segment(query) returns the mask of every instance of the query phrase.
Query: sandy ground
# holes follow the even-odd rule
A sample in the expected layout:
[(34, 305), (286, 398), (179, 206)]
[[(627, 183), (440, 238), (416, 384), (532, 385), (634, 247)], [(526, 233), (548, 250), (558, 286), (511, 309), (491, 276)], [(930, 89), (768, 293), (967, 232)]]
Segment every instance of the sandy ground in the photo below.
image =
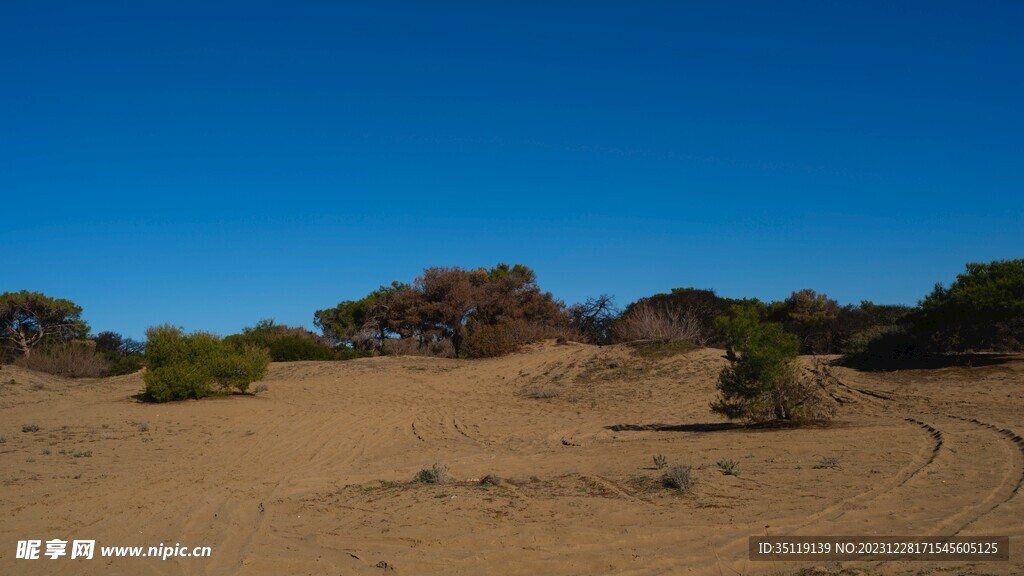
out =
[[(700, 350), (659, 360), (638, 356), (629, 348), (550, 343), (507, 358), (476, 361), (384, 357), (337, 363), (306, 362), (275, 364), (264, 382), (269, 390), (260, 394), (158, 405), (139, 403), (131, 397), (141, 389), (140, 375), (76, 382), (4, 366), (0, 379), (0, 574), (524, 574), (791, 574), (815, 564), (749, 562), (746, 543), (750, 535), (1010, 535), (1011, 561), (998, 563), (909, 563), (826, 565), (831, 573), (843, 569), (885, 574), (1024, 574), (1024, 447), (1012, 437), (1024, 430), (1024, 357), (984, 366), (874, 373), (837, 369), (832, 393), (843, 401), (836, 424), (828, 428), (772, 430), (715, 429), (721, 420), (709, 411), (722, 351)], [(28, 539), (95, 539), (98, 546), (211, 545), (211, 558), (120, 558), (15, 560), (16, 542)], [(686, 496), (660, 487), (652, 455), (696, 468), (697, 488)], [(448, 465), (453, 481), (446, 485), (409, 484), (417, 471), (436, 462)], [(738, 461), (739, 476), (724, 475), (715, 464), (724, 457)], [(499, 486), (480, 486), (477, 480), (490, 473), (505, 479)], [(558, 396), (536, 399), (524, 393), (553, 390)], [(837, 458), (838, 467), (819, 467), (824, 457)], [(25, 424), (38, 424), (38, 432), (22, 432)]]

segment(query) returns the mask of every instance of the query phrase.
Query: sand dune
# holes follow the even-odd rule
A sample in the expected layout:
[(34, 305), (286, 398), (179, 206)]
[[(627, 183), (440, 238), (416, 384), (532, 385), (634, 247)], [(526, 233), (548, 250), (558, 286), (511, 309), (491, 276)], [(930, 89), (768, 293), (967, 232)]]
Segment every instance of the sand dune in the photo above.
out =
[[(506, 358), (472, 361), (387, 356), (339, 363), (303, 362), (272, 365), (264, 394), (157, 405), (139, 403), (131, 397), (142, 387), (139, 375), (75, 382), (5, 366), (0, 372), (0, 497), (0, 574), (787, 574), (812, 565), (747, 562), (747, 537), (764, 534), (845, 535), (1011, 535), (1011, 562), (979, 564), (891, 563), (848, 567), (882, 573), (1024, 574), (1024, 495), (1024, 454), (1019, 435), (1024, 429), (1024, 357), (984, 366), (868, 373), (839, 368), (831, 393), (842, 402), (835, 425), (825, 428), (770, 430), (728, 429), (708, 408), (723, 353), (708, 348), (663, 359), (642, 358), (629, 348), (549, 343)], [(212, 558), (15, 560), (15, 542), (27, 538), (96, 539), (98, 545), (149, 546), (161, 543), (213, 547)], [(659, 487), (652, 455), (695, 467), (699, 482), (692, 495), (681, 495)], [(453, 481), (445, 485), (408, 484), (417, 471), (434, 463), (448, 464)], [(725, 476), (714, 464), (723, 457), (738, 461), (740, 476)], [(477, 480), (490, 473), (506, 480), (497, 486), (480, 486)], [(818, 468), (824, 456), (838, 459), (837, 467)], [(23, 424), (38, 424), (39, 432), (21, 432)]]

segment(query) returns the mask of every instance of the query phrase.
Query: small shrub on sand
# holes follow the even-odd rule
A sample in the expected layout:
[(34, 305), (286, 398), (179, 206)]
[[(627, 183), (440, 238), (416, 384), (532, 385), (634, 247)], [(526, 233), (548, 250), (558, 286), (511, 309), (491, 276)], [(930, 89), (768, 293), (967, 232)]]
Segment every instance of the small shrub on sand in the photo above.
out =
[(665, 487), (678, 490), (684, 492), (689, 492), (693, 487), (696, 482), (696, 478), (693, 472), (692, 466), (677, 465), (672, 467), (663, 475), (662, 482)]
[(443, 484), (448, 482), (449, 478), (448, 469), (447, 465), (436, 463), (429, 468), (421, 469), (414, 477), (413, 482), (417, 483), (434, 484)]
[(718, 468), (722, 471), (724, 475), (735, 476), (739, 476), (738, 462), (727, 458), (722, 458), (717, 463)]
[(523, 392), (523, 396), (530, 399), (548, 399), (558, 397), (561, 393), (561, 391), (556, 389), (534, 389)]
[(37, 425), (33, 423), (31, 424), (26, 424), (21, 427), (21, 431), (24, 433), (31, 433), (38, 432), (41, 428)]
[(656, 469), (661, 470), (666, 466), (667, 462), (667, 458), (662, 454), (657, 454), (653, 456), (653, 462)]
[(827, 456), (821, 458), (818, 464), (812, 467), (815, 469), (836, 469), (840, 468), (839, 461), (838, 457)]
[(495, 475), (491, 474), (486, 474), (480, 481), (480, 485), (485, 486), (499, 486), (502, 482), (501, 478)]

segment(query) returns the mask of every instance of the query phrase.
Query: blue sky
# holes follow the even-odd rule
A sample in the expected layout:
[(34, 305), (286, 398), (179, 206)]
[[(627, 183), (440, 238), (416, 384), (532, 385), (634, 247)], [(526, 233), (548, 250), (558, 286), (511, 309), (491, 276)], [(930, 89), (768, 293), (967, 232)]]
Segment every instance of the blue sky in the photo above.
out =
[(1024, 5), (1016, 2), (800, 2), (530, 3), (149, 2), (8, 2), (0, 14), (0, 291), (30, 289), (75, 300), (96, 331), (111, 329), (139, 338), (147, 325), (168, 322), (227, 334), (263, 318), (311, 326), (312, 312), (434, 265), (484, 266), (515, 261), (535, 268), (543, 287), (569, 303), (600, 293), (613, 293), (621, 304), (678, 286), (715, 288), (722, 295), (778, 299), (807, 286), (845, 302), (914, 303), (938, 281), (950, 282), (967, 262), (1024, 256)]

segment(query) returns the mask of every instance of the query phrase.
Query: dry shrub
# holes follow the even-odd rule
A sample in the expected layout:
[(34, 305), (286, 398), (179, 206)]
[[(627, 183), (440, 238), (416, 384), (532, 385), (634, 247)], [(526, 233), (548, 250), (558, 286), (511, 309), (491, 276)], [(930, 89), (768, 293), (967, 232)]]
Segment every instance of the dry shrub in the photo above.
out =
[(541, 323), (524, 321), (520, 320), (505, 321), (495, 324), (481, 325), (474, 327), (467, 338), (464, 347), (466, 356), (473, 358), (480, 358), (501, 356), (517, 351), (521, 345), (549, 339), (556, 339), (561, 338), (567, 340), (573, 335), (571, 329), (563, 325), (552, 325)]
[(670, 468), (662, 477), (662, 482), (665, 487), (675, 489), (684, 492), (689, 492), (693, 487), (697, 480), (693, 472), (692, 466), (677, 465)]
[(544, 335), (542, 339), (555, 339), (558, 344), (565, 344), (569, 342), (590, 342), (590, 340), (572, 327), (567, 325), (546, 326), (543, 332)]
[(561, 391), (557, 389), (545, 389), (533, 389), (522, 392), (523, 397), (531, 399), (548, 399), (560, 396)]
[(669, 306), (645, 303), (627, 312), (615, 323), (614, 332), (618, 339), (624, 341), (652, 340), (657, 341), (686, 341), (702, 346), (707, 342), (706, 329), (697, 316), (688, 312), (674, 309)]
[[(836, 408), (827, 391), (833, 377), (827, 366), (820, 362), (811, 370), (802, 370), (795, 364), (788, 364), (771, 386), (764, 387), (746, 397), (733, 396), (730, 402), (720, 400), (712, 406), (713, 410), (723, 413), (731, 418), (740, 417), (754, 423), (783, 422), (794, 425), (803, 424), (826, 424), (835, 417)], [(720, 380), (720, 387), (736, 376), (735, 370), (727, 368)]]
[(479, 326), (467, 339), (465, 346), (466, 354), (471, 357), (478, 358), (502, 356), (516, 351), (520, 344), (518, 337), (518, 332), (514, 324), (503, 323), (501, 324)]
[(449, 480), (449, 469), (447, 465), (436, 463), (429, 468), (422, 469), (414, 476), (413, 483), (440, 484), (446, 484)]
[(24, 368), (72, 378), (93, 378), (106, 376), (112, 364), (101, 354), (96, 352), (94, 347), (83, 343), (73, 342), (71, 343), (37, 350), (29, 356), (18, 359), (15, 364)]
[(382, 353), (389, 355), (447, 357), (454, 357), (454, 349), (450, 341), (446, 340), (429, 340), (421, 342), (419, 338), (411, 337), (413, 338), (394, 338), (385, 340), (382, 349)]

